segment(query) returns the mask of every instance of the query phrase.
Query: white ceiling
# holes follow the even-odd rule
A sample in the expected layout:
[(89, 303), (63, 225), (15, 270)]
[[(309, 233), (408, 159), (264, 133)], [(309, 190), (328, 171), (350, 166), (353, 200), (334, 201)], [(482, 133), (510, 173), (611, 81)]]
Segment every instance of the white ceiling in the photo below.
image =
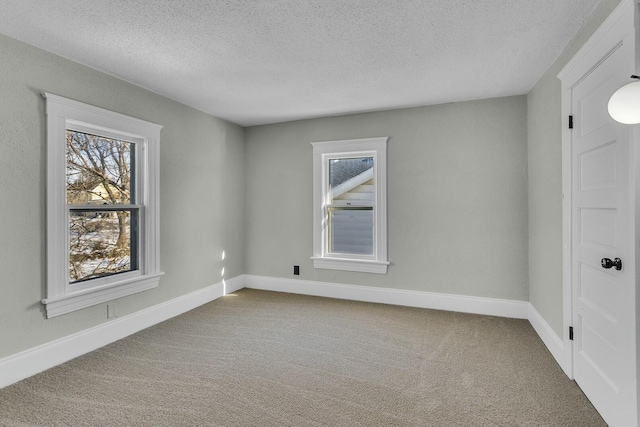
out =
[(0, 0), (0, 33), (86, 65), (211, 114), (245, 126), (324, 116), (523, 94), (528, 92), (561, 52), (600, 0), (83, 0)]

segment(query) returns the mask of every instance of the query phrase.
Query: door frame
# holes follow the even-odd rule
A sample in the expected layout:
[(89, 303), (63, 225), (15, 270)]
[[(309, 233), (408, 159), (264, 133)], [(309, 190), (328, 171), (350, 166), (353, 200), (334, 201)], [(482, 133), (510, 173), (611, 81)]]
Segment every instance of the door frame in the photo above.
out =
[[(572, 136), (569, 126), (569, 117), (572, 113), (572, 90), (615, 50), (624, 49), (625, 64), (630, 76), (640, 70), (638, 49), (640, 45), (637, 41), (640, 0), (622, 0), (620, 4), (593, 34), (557, 76), (562, 81), (562, 177), (563, 289), (563, 343), (564, 355), (560, 365), (569, 378), (574, 379), (574, 355), (573, 342), (569, 336), (569, 329), (572, 325), (573, 309), (572, 281), (573, 277), (572, 248), (572, 150), (571, 142)], [(639, 169), (639, 150), (636, 146), (640, 141), (640, 126), (619, 125), (627, 127), (622, 131), (630, 132), (629, 163), (630, 192), (628, 197), (634, 208), (632, 230), (634, 241), (638, 242), (638, 227), (640, 216), (639, 202), (640, 188), (636, 181), (636, 175)], [(640, 265), (640, 248), (634, 243), (635, 251), (635, 267)], [(640, 292), (636, 292), (636, 324), (638, 324), (639, 305), (638, 299)], [(640, 331), (636, 328), (636, 338)]]

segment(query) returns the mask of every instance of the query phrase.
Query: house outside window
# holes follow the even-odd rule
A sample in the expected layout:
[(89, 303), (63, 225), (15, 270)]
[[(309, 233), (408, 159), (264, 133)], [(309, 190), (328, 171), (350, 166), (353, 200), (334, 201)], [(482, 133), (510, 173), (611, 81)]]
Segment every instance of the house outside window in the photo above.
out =
[(156, 287), (160, 277), (158, 233), (159, 199), (159, 146), (161, 126), (54, 95), (46, 93), (47, 133), (47, 296), (42, 301), (46, 306), (48, 318)]
[(315, 268), (342, 270), (386, 274), (388, 264), (387, 255), (386, 206), (386, 146), (388, 137), (351, 140), (329, 141), (312, 143), (313, 149), (314, 199), (314, 252), (312, 258)]

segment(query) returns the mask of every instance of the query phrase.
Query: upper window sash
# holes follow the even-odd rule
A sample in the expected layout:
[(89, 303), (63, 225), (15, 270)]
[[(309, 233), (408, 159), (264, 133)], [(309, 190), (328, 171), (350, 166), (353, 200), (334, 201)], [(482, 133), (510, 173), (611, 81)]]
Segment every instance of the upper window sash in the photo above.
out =
[[(146, 144), (144, 139), (134, 137), (130, 135), (119, 133), (97, 127), (95, 128), (69, 120), (67, 127), (67, 132), (71, 132), (75, 134), (83, 134), (91, 136), (96, 136), (100, 138), (108, 139), (129, 144), (129, 205), (144, 204), (144, 186), (140, 184), (143, 183), (145, 174), (144, 168), (145, 164), (139, 160), (143, 158), (144, 148)], [(67, 203), (71, 206), (75, 206), (82, 203), (69, 203), (67, 197)], [(108, 203), (115, 205), (124, 205), (127, 203)], [(93, 203), (94, 207), (99, 205)]]

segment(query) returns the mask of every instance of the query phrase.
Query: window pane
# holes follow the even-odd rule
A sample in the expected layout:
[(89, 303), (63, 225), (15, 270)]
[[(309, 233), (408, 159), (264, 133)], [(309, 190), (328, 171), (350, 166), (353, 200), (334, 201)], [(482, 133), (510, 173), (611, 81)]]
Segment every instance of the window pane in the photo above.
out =
[(365, 177), (369, 178), (368, 174), (372, 177), (371, 173), (374, 165), (373, 157), (361, 157), (357, 158), (333, 159), (329, 160), (329, 183), (332, 190), (342, 184), (354, 184)]
[(332, 207), (329, 211), (329, 252), (336, 254), (346, 254), (373, 255), (373, 211), (371, 208), (357, 209), (344, 209)]
[(135, 197), (132, 193), (134, 173), (133, 168), (135, 164), (134, 158), (135, 148), (133, 143), (70, 130), (66, 131), (66, 192), (67, 204), (75, 205), (98, 204), (128, 204), (135, 203)]
[(137, 269), (137, 233), (138, 209), (130, 210), (74, 210), (70, 212), (69, 222), (69, 282), (73, 283)]

